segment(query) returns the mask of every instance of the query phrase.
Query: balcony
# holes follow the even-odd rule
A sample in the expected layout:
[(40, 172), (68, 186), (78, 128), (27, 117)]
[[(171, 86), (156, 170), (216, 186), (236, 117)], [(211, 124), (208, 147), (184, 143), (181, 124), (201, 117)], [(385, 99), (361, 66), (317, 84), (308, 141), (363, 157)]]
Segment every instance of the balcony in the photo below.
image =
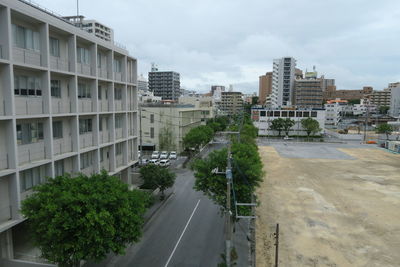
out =
[(122, 100), (116, 100), (114, 101), (115, 105), (115, 111), (122, 111), (123, 109), (122, 104)]
[(103, 169), (107, 171), (110, 171), (111, 169), (111, 164), (109, 160), (107, 159), (105, 160), (104, 160), (100, 163), (100, 167), (101, 171)]
[(37, 51), (30, 50), (24, 49), (17, 47), (13, 47), (13, 59), (17, 62), (32, 65), (41, 66), (41, 53)]
[(92, 175), (94, 173), (94, 169), (93, 166), (89, 166), (89, 167), (82, 169), (81, 170), (82, 173), (88, 176)]
[(63, 59), (58, 57), (51, 56), (50, 59), (50, 66), (53, 70), (54, 69), (62, 71), (70, 71), (70, 65), (68, 60), (67, 59)]
[(43, 97), (32, 97), (16, 96), (15, 99), (15, 105), (16, 115), (26, 115), (43, 114), (44, 112), (44, 104), (42, 98)]
[(94, 111), (93, 106), (93, 101), (90, 99), (79, 99), (78, 103), (79, 105), (79, 112), (82, 113), (92, 112)]
[(99, 101), (99, 109), (100, 113), (102, 111), (104, 112), (111, 111), (110, 109), (110, 105), (108, 100), (103, 100), (105, 101)]
[(53, 151), (54, 155), (60, 155), (66, 153), (72, 152), (73, 150), (72, 139), (70, 138), (62, 138), (58, 139), (55, 139), (54, 142), (53, 147)]
[(107, 69), (103, 68), (98, 68), (98, 75), (100, 78), (107, 79), (111, 79), (111, 73), (108, 72)]
[(114, 79), (117, 81), (121, 81), (122, 83), (122, 73), (120, 72), (114, 72)]
[(52, 98), (52, 113), (56, 114), (60, 114), (71, 113), (72, 108), (72, 104), (71, 101), (67, 100), (64, 100), (56, 98)]
[(123, 155), (116, 155), (116, 166), (119, 167), (123, 165)]
[(107, 143), (111, 141), (111, 133), (109, 131), (105, 130), (106, 131), (100, 131), (99, 134), (99, 142), (102, 144)]
[(81, 63), (77, 63), (77, 72), (81, 74), (89, 76), (94, 74), (92, 72), (92, 68), (89, 64)]
[(9, 169), (9, 163), (10, 161), (8, 153), (4, 153), (4, 152), (0, 154), (0, 171), (2, 170)]
[(81, 149), (84, 148), (93, 146), (94, 142), (93, 141), (93, 134), (91, 133), (87, 133), (85, 134), (81, 134), (80, 137), (80, 147)]
[(3, 205), (3, 202), (1, 202), (0, 207), (0, 225), (12, 219), (12, 206), (8, 205)]
[(118, 139), (122, 139), (123, 137), (123, 133), (122, 128), (116, 128), (115, 131), (115, 137), (116, 141)]
[(40, 142), (23, 145), (18, 145), (18, 151), (19, 165), (23, 165), (24, 164), (33, 162), (43, 160), (46, 158), (46, 151), (45, 146), (43, 141), (40, 141)]

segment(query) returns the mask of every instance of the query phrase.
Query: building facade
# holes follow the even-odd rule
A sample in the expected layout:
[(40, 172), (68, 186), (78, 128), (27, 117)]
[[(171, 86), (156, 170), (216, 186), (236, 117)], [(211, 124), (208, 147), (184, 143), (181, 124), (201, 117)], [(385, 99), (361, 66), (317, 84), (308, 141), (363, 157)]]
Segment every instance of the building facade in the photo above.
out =
[(374, 91), (370, 94), (365, 96), (365, 98), (369, 99), (370, 103), (375, 105), (379, 107), (382, 106), (390, 106), (391, 94), (391, 88), (387, 88), (381, 91)]
[(180, 74), (176, 72), (170, 71), (150, 71), (149, 74), (149, 90), (153, 92), (155, 96), (160, 96), (164, 100), (172, 100), (177, 101), (181, 94), (180, 81)]
[(188, 105), (186, 104), (192, 105), (196, 108), (200, 110), (201, 110), (201, 120), (204, 124), (208, 118), (209, 119), (216, 117), (215, 116), (216, 110), (213, 97), (209, 96), (201, 96), (197, 97), (193, 96), (181, 96), (179, 99), (179, 104)]
[[(325, 110), (321, 109), (296, 110), (292, 109), (291, 110), (277, 109), (256, 108), (252, 108), (251, 112), (252, 120), (254, 124), (258, 129), (258, 134), (262, 136), (277, 136), (278, 132), (271, 129), (271, 125), (273, 120), (280, 118), (286, 119), (289, 118), (295, 122), (294, 126), (290, 130), (289, 135), (306, 135), (306, 133), (301, 125), (301, 120), (307, 118), (312, 118), (318, 121), (321, 129), (317, 134), (318, 135), (323, 134), (324, 130), (325, 114)], [(284, 135), (283, 131), (281, 134)]]
[(143, 92), (147, 92), (149, 90), (148, 83), (147, 79), (141, 74), (138, 78), (137, 83), (138, 87), (138, 91)]
[(266, 99), (271, 95), (272, 91), (272, 79), (273, 73), (271, 72), (267, 72), (265, 75), (261, 75), (259, 78), (259, 104), (261, 105), (265, 105), (266, 103)]
[(291, 57), (286, 57), (279, 59), (274, 59), (273, 63), (272, 86), (271, 100), (273, 108), (289, 106), (293, 105), (294, 95), (295, 69), (296, 64), (296, 60)]
[(389, 114), (394, 117), (399, 118), (400, 116), (400, 84), (396, 87), (392, 87), (391, 90), (391, 98)]
[(218, 108), (220, 112), (220, 115), (229, 115), (238, 114), (242, 112), (243, 112), (243, 108), (244, 106), (243, 102), (242, 93), (240, 92), (222, 92), (221, 95), (221, 102), (219, 102), (219, 106)]
[(334, 100), (329, 100), (324, 106), (326, 111), (325, 120), (325, 125), (337, 126), (341, 120), (342, 119), (342, 115), (349, 109), (348, 102), (349, 101), (345, 100), (336, 99)]
[(295, 99), (294, 103), (296, 107), (301, 108), (322, 108), (323, 104), (323, 80), (317, 77), (317, 72), (306, 72), (305, 78), (295, 80)]
[(62, 17), (72, 23), (76, 26), (94, 35), (99, 38), (109, 42), (113, 42), (114, 40), (114, 34), (113, 29), (112, 29), (105, 25), (95, 20), (86, 20), (85, 21), (84, 16), (79, 15), (81, 16), (70, 16)]
[(25, 2), (12, 0), (0, 0), (0, 173), (0, 258), (19, 258), (24, 253), (14, 252), (16, 228), (24, 219), (19, 213), (21, 202), (32, 193), (32, 187), (45, 181), (45, 177), (53, 177), (67, 173), (75, 174), (81, 172), (88, 175), (104, 169), (112, 175), (119, 176), (124, 182), (129, 182), (129, 168), (137, 162), (138, 131), (137, 70), (137, 60), (129, 55), (128, 51), (115, 46), (110, 42), (100, 39), (63, 19)]
[(202, 110), (191, 105), (167, 104), (150, 104), (142, 106), (141, 111), (142, 116), (141, 120), (142, 136), (142, 145), (153, 146), (155, 150), (164, 150), (182, 152), (184, 148), (183, 143), (183, 137), (193, 128), (201, 125), (203, 116)]
[(368, 86), (362, 88), (364, 89), (360, 90), (346, 90), (348, 89), (340, 90), (336, 90), (336, 86), (328, 86), (325, 92), (324, 93), (324, 100), (330, 100), (334, 99), (339, 98), (343, 100), (358, 100), (362, 99), (367, 95), (371, 94), (373, 92), (373, 88)]

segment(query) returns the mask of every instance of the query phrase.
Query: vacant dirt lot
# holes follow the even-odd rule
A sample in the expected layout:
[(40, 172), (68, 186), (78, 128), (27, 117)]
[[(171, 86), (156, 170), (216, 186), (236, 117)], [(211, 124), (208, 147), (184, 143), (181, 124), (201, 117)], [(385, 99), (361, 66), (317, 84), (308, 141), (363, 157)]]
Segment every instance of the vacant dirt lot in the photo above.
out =
[(360, 148), (343, 145), (341, 147), (324, 144), (303, 145), (299, 144), (274, 144), (276, 145), (259, 147), (265, 166), (266, 176), (258, 194), (260, 205), (257, 209), (258, 219), (256, 223), (257, 245), (257, 267), (273, 266), (274, 258), (274, 243), (273, 234), (276, 223), (280, 223), (280, 243), (279, 258), (280, 266), (400, 266), (400, 156), (379, 149), (364, 147)]

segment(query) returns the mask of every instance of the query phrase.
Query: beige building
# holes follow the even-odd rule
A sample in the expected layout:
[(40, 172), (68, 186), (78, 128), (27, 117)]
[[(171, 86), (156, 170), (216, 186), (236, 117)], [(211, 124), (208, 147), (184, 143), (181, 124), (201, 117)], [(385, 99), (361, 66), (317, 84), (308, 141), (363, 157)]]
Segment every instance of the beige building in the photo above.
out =
[(201, 109), (197, 108), (193, 105), (167, 104), (144, 104), (141, 108), (141, 121), (142, 137), (141, 137), (143, 146), (153, 146), (155, 150), (162, 150), (182, 152), (183, 150), (183, 137), (193, 128), (201, 125), (203, 116)]
[(370, 101), (370, 103), (375, 105), (379, 107), (380, 106), (390, 106), (391, 96), (391, 88), (387, 88), (382, 91), (375, 91), (368, 95), (366, 95), (366, 99), (367, 97)]
[(367, 95), (372, 93), (373, 92), (373, 88), (369, 86), (365, 86), (362, 90), (346, 90), (348, 89), (340, 90), (336, 90), (336, 86), (327, 86), (327, 88), (325, 92), (324, 93), (324, 100), (330, 100), (338, 98), (346, 100), (355, 100), (362, 99)]
[(317, 72), (306, 72), (305, 78), (297, 79), (295, 81), (295, 103), (296, 107), (301, 108), (322, 108), (323, 98), (323, 78), (317, 78)]
[(272, 92), (272, 72), (268, 72), (264, 75), (261, 75), (259, 78), (259, 104), (261, 105), (265, 105), (267, 97), (269, 97)]
[(208, 119), (216, 117), (215, 116), (215, 109), (214, 98), (211, 96), (201, 96), (197, 97), (193, 96), (182, 96), (178, 99), (179, 104), (187, 104), (194, 105), (194, 107), (200, 110), (202, 114), (201, 119), (204, 122)]
[(238, 114), (242, 112), (243, 110), (243, 104), (242, 93), (240, 92), (222, 92), (221, 95), (221, 101), (219, 105), (219, 109), (221, 113), (221, 115), (229, 115)]

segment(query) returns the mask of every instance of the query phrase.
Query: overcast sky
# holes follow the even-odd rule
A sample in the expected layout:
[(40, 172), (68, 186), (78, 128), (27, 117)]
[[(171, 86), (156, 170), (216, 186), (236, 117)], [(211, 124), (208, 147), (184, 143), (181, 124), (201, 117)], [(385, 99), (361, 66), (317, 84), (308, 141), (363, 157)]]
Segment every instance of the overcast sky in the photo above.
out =
[[(311, 70), (314, 64), (318, 72), (328, 78), (335, 78), (338, 89), (356, 89), (369, 84), (379, 90), (385, 88), (389, 82), (400, 81), (400, 1), (396, 0), (249, 0), (86, 0), (80, 0), (80, 13), (88, 18), (98, 20), (114, 29), (115, 40), (124, 44), (132, 55), (139, 59), (139, 74), (147, 75), (151, 62), (156, 62), (160, 70), (173, 70), (180, 73), (182, 87), (203, 91), (208, 91), (211, 84), (233, 85), (235, 90), (241, 90), (248, 93), (258, 91), (258, 77), (272, 69), (272, 59), (290, 55), (297, 59), (297, 67)], [(76, 15), (76, 0), (34, 0), (39, 4), (62, 15)]]

